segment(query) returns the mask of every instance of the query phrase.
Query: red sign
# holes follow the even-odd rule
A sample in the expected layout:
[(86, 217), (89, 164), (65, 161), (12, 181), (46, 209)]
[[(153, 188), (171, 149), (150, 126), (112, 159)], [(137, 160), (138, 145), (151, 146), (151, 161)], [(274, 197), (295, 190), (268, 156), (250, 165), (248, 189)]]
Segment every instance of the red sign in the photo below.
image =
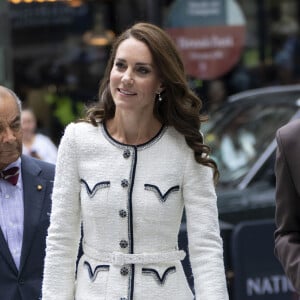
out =
[(186, 68), (187, 74), (202, 79), (214, 79), (228, 72), (237, 62), (240, 58), (245, 42), (245, 26), (241, 25), (223, 26), (194, 27), (182, 28), (167, 28), (166, 30), (171, 36), (174, 39), (178, 49), (181, 53)]

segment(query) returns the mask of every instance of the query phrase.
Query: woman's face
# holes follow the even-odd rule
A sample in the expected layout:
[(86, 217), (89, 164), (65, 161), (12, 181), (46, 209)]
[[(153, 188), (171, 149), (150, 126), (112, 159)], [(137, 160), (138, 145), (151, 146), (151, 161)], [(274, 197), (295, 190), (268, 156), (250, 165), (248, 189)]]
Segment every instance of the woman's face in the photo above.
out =
[(23, 132), (24, 137), (30, 136), (34, 134), (35, 134), (36, 126), (36, 122), (35, 117), (31, 111), (27, 110), (23, 110), (21, 114), (21, 124)]
[(130, 110), (140, 114), (141, 112), (145, 113), (153, 114), (153, 110), (156, 94), (162, 91), (162, 84), (160, 79), (150, 51), (144, 43), (133, 38), (128, 38), (121, 43), (116, 51), (116, 55), (110, 75), (110, 88), (113, 99), (116, 106), (116, 110)]

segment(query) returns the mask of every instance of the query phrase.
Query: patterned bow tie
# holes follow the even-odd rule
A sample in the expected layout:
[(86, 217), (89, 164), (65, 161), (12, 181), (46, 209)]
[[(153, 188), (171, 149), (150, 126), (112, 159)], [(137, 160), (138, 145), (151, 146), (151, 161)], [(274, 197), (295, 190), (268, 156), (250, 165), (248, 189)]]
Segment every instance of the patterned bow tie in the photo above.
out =
[(2, 171), (0, 171), (0, 179), (3, 179), (7, 181), (13, 185), (16, 185), (18, 181), (19, 172), (19, 168), (17, 167), (12, 167), (12, 168)]

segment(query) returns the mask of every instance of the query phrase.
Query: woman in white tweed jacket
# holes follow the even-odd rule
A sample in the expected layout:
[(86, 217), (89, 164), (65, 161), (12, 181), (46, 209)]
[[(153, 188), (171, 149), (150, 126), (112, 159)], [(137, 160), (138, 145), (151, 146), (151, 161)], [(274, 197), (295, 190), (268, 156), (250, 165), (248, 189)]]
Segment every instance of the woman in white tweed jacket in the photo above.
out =
[[(117, 300), (193, 300), (194, 296), (189, 288), (181, 263), (185, 253), (177, 248), (177, 239), (183, 208), (186, 209), (190, 257), (195, 285), (195, 296), (197, 300), (228, 300), (224, 270), (222, 242), (220, 238), (214, 181), (217, 176), (217, 166), (208, 156), (209, 148), (203, 144), (203, 138), (199, 132), (201, 120), (199, 116), (201, 102), (189, 88), (185, 78), (183, 65), (173, 43), (164, 31), (153, 25), (139, 22), (123, 33), (115, 42), (99, 92), (99, 100), (88, 112), (84, 122), (72, 123), (67, 127), (59, 147), (53, 195), (51, 222), (48, 233), (42, 296), (42, 300)], [(81, 221), (83, 228), (83, 253), (75, 276), (76, 261), (80, 237)]]

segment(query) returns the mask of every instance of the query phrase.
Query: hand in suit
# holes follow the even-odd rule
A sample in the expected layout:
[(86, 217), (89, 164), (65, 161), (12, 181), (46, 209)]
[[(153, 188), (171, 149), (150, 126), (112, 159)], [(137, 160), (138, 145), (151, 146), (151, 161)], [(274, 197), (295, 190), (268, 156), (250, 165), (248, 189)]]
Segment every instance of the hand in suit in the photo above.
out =
[(276, 134), (277, 146), (278, 144), (275, 167), (276, 179), (276, 211), (275, 218), (277, 227), (275, 233), (275, 253), (282, 265), (288, 277), (298, 293), (300, 294), (300, 138), (300, 120), (293, 121), (279, 129)]

